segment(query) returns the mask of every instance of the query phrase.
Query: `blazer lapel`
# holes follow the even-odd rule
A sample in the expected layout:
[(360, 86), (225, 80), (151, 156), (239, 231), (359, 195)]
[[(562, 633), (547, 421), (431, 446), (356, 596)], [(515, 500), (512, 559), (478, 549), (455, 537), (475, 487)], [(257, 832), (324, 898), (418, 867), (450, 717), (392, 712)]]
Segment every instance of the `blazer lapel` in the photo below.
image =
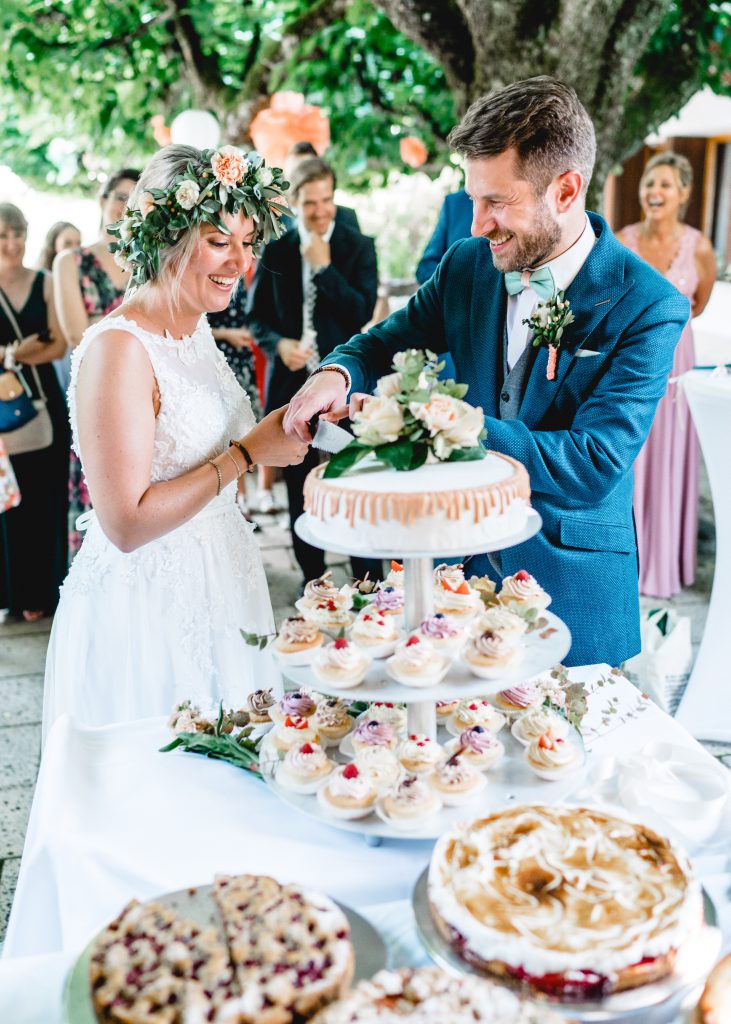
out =
[(598, 235), (597, 242), (566, 293), (575, 320), (567, 327), (559, 349), (555, 379), (547, 380), (548, 349), (546, 345), (539, 348), (525, 391), (518, 418), (531, 428), (537, 427), (553, 402), (573, 364), (576, 351), (585, 344), (607, 314), (630, 286), (624, 275), (623, 247), (614, 238), (606, 222), (595, 214), (589, 214), (593, 226)]
[(471, 292), (472, 302), (470, 317), (468, 366), (461, 378), (470, 386), (465, 400), (481, 407), (485, 415), (495, 417), (499, 412), (499, 394), (504, 375), (502, 334), (507, 310), (507, 293), (500, 274), (494, 269), (487, 242), (485, 242), (475, 263)]
[(302, 274), (302, 258), (300, 252), (300, 238), (296, 227), (288, 232), (282, 240), (285, 255), (284, 264), (282, 297), (287, 296), (287, 303), (289, 310), (289, 318), (293, 326), (297, 325), (292, 337), (301, 337), (303, 330), (303, 312), (304, 296)]

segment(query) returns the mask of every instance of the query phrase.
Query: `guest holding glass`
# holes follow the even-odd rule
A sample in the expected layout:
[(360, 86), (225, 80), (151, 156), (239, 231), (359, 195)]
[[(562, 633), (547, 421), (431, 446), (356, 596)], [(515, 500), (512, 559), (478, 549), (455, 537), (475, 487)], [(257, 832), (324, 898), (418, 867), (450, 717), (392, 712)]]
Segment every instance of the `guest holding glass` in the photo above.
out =
[[(139, 170), (125, 168), (111, 175), (102, 188), (99, 199), (101, 210), (100, 237), (94, 244), (59, 254), (53, 264), (54, 294), (60, 324), (70, 350), (77, 347), (85, 330), (118, 307), (122, 303), (129, 277), (128, 272), (117, 265), (108, 248), (113, 239), (107, 232), (107, 226), (121, 219), (130, 194), (140, 176)], [(69, 488), (69, 559), (73, 558), (81, 545), (82, 535), (76, 528), (76, 519), (90, 508), (89, 495), (78, 458), (72, 450), (70, 459)]]
[[(689, 319), (678, 344), (667, 392), (658, 405), (651, 431), (635, 463), (634, 510), (638, 544), (640, 593), (666, 599), (694, 583), (696, 560), (699, 477), (699, 447), (687, 405), (678, 395), (675, 379), (693, 367), (695, 359), (692, 327)], [(700, 314), (707, 304), (717, 274), (712, 246), (699, 230), (682, 223), (692, 187), (692, 167), (686, 158), (673, 152), (662, 152), (651, 158), (642, 173), (639, 194), (644, 220), (621, 229), (617, 238), (667, 278), (691, 303), (691, 318)]]
[[(65, 341), (58, 326), (54, 309), (51, 278), (43, 271), (26, 267), (24, 262), (28, 224), (21, 210), (7, 202), (0, 206), (0, 366), (16, 366), (36, 400), (44, 397), (53, 428), (53, 440), (47, 447), (10, 456), (12, 469), (22, 496), (20, 504), (0, 514), (0, 608), (7, 608), (12, 615), (34, 622), (55, 610), (67, 563), (67, 532), (66, 528), (68, 463), (70, 436), (65, 403), (51, 362), (65, 350)], [(5, 436), (11, 444), (12, 432)]]

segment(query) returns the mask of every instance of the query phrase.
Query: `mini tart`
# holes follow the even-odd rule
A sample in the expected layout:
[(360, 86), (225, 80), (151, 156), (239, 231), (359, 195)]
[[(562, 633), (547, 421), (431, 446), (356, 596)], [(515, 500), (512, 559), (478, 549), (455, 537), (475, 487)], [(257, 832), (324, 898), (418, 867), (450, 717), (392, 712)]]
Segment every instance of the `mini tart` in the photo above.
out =
[(318, 704), (313, 720), (323, 746), (328, 746), (336, 744), (354, 728), (353, 718), (348, 713), (346, 705), (338, 698), (325, 698)]
[(299, 665), (306, 665), (310, 663), (313, 652), (323, 645), (325, 638), (314, 623), (308, 621), (302, 616), (286, 618), (280, 628), (279, 634), (272, 644), (272, 650), (282, 663), (294, 666)]
[(530, 709), (541, 705), (543, 701), (543, 693), (533, 684), (528, 682), (510, 687), (498, 692), (494, 698), (495, 706), (500, 710), (512, 716), (521, 714)]
[(404, 590), (384, 585), (376, 591), (371, 607), (374, 611), (378, 611), (382, 616), (392, 618), (398, 625), (402, 624), (404, 611)]
[(343, 602), (336, 602), (330, 598), (312, 607), (300, 609), (306, 620), (325, 630), (336, 631), (349, 626), (353, 618), (348, 608), (344, 607)]
[(287, 716), (282, 724), (278, 725), (271, 734), (271, 743), (278, 752), (285, 753), (294, 745), (301, 744), (308, 742), (312, 744), (319, 742), (319, 737), (316, 729), (310, 718)]
[(380, 793), (390, 790), (396, 783), (403, 773), (401, 765), (393, 751), (384, 747), (367, 747), (358, 751), (353, 762), (363, 774), (369, 778)]
[(312, 671), (321, 682), (339, 689), (347, 689), (360, 685), (371, 664), (371, 657), (358, 646), (343, 638), (339, 638), (323, 648), (313, 660)]
[(272, 721), (271, 712), (275, 704), (271, 689), (264, 690), (259, 689), (248, 695), (246, 703), (246, 709), (249, 715), (250, 722), (255, 724), (268, 722)]
[(421, 622), (419, 626), (412, 634), (432, 644), (436, 650), (449, 655), (456, 654), (464, 642), (464, 631), (455, 620), (440, 612), (436, 612)]
[(436, 589), (434, 601), (436, 612), (446, 615), (458, 622), (465, 623), (475, 616), (482, 608), (482, 602), (478, 592), (470, 587), (468, 583), (464, 580), (455, 587), (445, 578)]
[(460, 700), (448, 725), (448, 730), (454, 735), (458, 735), (465, 729), (479, 725), (488, 729), (494, 733), (498, 733), (505, 724), (506, 720), (505, 716), (496, 710), (494, 706), (487, 701), (477, 698)]
[(433, 572), (434, 590), (436, 595), (440, 594), (442, 589), (442, 583), (446, 581), (455, 589), (465, 582), (464, 565), (461, 563), (450, 564), (446, 563), (441, 563), (434, 568)]
[(366, 711), (360, 716), (359, 720), (367, 720), (388, 723), (397, 733), (402, 733), (406, 731), (407, 723), (407, 711), (405, 705), (389, 702), (376, 701), (371, 703)]
[(386, 660), (385, 666), (386, 672), (391, 678), (403, 685), (415, 687), (426, 687), (434, 685), (442, 679), (449, 667), (449, 660), (441, 654), (426, 640), (422, 640), (417, 636), (412, 636), (397, 648), (396, 653)]
[(397, 756), (403, 768), (410, 774), (420, 775), (432, 771), (434, 767), (444, 760), (445, 754), (442, 746), (424, 734), (411, 734), (398, 745)]
[(390, 564), (390, 570), (383, 583), (383, 587), (390, 587), (397, 590), (404, 590), (405, 582), (405, 577), (404, 566), (393, 559)]
[(517, 613), (502, 605), (496, 605), (487, 609), (470, 624), (470, 632), (474, 635), (478, 635), (488, 629), (498, 633), (505, 639), (513, 643), (518, 643), (527, 630), (527, 622)]
[(297, 793), (306, 794), (315, 793), (325, 779), (332, 773), (336, 766), (327, 756), (322, 748), (316, 743), (293, 744), (287, 752), (283, 761), (276, 768), (276, 781), (282, 787)]
[(512, 735), (523, 745), (527, 746), (549, 730), (555, 737), (565, 740), (569, 733), (569, 723), (558, 714), (546, 707), (538, 706), (526, 712), (514, 721), (511, 728)]
[(395, 750), (399, 742), (396, 732), (389, 723), (363, 719), (348, 738), (356, 755), (361, 751), (373, 747), (377, 747), (389, 750)]
[(328, 570), (323, 576), (306, 583), (302, 597), (295, 602), (295, 607), (303, 613), (307, 610), (315, 609), (319, 605), (331, 600), (346, 611), (352, 607), (352, 590), (348, 585), (338, 589), (332, 581), (332, 572)]
[(578, 747), (568, 740), (557, 737), (549, 731), (537, 739), (533, 740), (527, 747), (524, 754), (525, 761), (537, 776), (548, 781), (554, 781), (571, 774), (579, 768), (583, 762), (583, 756)]
[(459, 756), (450, 758), (445, 762), (435, 767), (433, 771), (427, 776), (427, 782), (436, 792), (445, 806), (462, 806), (472, 801), (483, 791), (486, 785), (485, 776), (466, 760)]
[(498, 633), (491, 630), (485, 630), (480, 634), (469, 639), (462, 651), (462, 658), (472, 673), (480, 678), (493, 679), (500, 678), (506, 670), (511, 668), (521, 660), (522, 656), (521, 650)]
[(521, 805), (458, 825), (437, 841), (429, 867), (428, 896), (433, 922), (457, 955), (473, 968), (506, 981), (518, 982), (530, 996), (545, 994), (560, 1000), (599, 1000), (610, 993), (647, 984), (671, 973), (679, 949), (693, 943), (703, 923), (702, 894), (686, 858), (669, 841), (646, 826), (589, 808)]
[(394, 625), (393, 616), (386, 617), (379, 612), (367, 608), (362, 610), (350, 628), (350, 638), (372, 657), (381, 658), (392, 654), (402, 635)]
[(309, 718), (315, 713), (317, 705), (311, 694), (305, 690), (286, 692), (270, 710), (270, 719), (280, 726), (287, 717)]
[(424, 781), (413, 775), (407, 775), (398, 782), (394, 788), (380, 799), (377, 805), (378, 814), (383, 820), (397, 828), (407, 830), (417, 829), (432, 817), (441, 809), (442, 801), (432, 788)]
[(359, 769), (355, 763), (339, 767), (318, 790), (318, 802), (332, 816), (345, 820), (365, 817), (372, 811), (378, 798), (378, 790), (368, 773)]
[(361, 982), (346, 996), (319, 1013), (309, 1024), (353, 1024), (358, 1021), (373, 1024), (426, 1024), (506, 1024), (564, 1024), (564, 1019), (542, 1006), (536, 1007), (522, 1001), (517, 995), (488, 981), (466, 975), (454, 979), (437, 967), (422, 967), (380, 971), (373, 978)]
[(446, 747), (447, 751), (450, 755), (450, 759), (456, 755), (479, 771), (486, 771), (501, 759), (504, 754), (504, 746), (489, 729), (482, 726), (476, 726), (465, 730), (455, 739), (449, 742)]
[(547, 608), (551, 602), (551, 597), (538, 583), (532, 575), (525, 570), (520, 570), (512, 576), (504, 577), (498, 597), (500, 604), (516, 612), (521, 613), (533, 609), (538, 611)]
[(437, 700), (435, 703), (435, 707), (437, 719), (443, 722), (451, 718), (460, 702), (460, 698), (453, 698), (455, 699), (443, 700)]

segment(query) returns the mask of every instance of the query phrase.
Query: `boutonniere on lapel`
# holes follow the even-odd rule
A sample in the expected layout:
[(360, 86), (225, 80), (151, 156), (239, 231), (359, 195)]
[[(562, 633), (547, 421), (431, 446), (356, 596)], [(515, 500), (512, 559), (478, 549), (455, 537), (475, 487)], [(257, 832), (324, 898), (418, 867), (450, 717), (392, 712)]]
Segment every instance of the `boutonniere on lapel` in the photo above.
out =
[(565, 327), (574, 322), (574, 316), (571, 310), (569, 301), (564, 297), (564, 292), (560, 291), (544, 302), (539, 302), (531, 316), (523, 321), (533, 333), (533, 346), (547, 345), (548, 349), (548, 359), (546, 375), (547, 380), (554, 380), (556, 375), (556, 368), (558, 351)]

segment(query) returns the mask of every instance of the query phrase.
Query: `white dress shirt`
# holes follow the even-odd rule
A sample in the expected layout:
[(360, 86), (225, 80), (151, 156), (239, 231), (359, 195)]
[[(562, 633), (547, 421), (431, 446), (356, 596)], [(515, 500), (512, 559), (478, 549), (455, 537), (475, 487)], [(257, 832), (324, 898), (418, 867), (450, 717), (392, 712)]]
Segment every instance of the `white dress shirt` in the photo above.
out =
[[(508, 337), (507, 363), (510, 371), (524, 351), (529, 335), (529, 327), (521, 321), (529, 318), (540, 300), (538, 295), (530, 286), (515, 295), (508, 295), (506, 320)], [(557, 291), (564, 291), (571, 285), (592, 249), (597, 240), (587, 215), (584, 228), (578, 239), (563, 253), (543, 265), (551, 270)]]

